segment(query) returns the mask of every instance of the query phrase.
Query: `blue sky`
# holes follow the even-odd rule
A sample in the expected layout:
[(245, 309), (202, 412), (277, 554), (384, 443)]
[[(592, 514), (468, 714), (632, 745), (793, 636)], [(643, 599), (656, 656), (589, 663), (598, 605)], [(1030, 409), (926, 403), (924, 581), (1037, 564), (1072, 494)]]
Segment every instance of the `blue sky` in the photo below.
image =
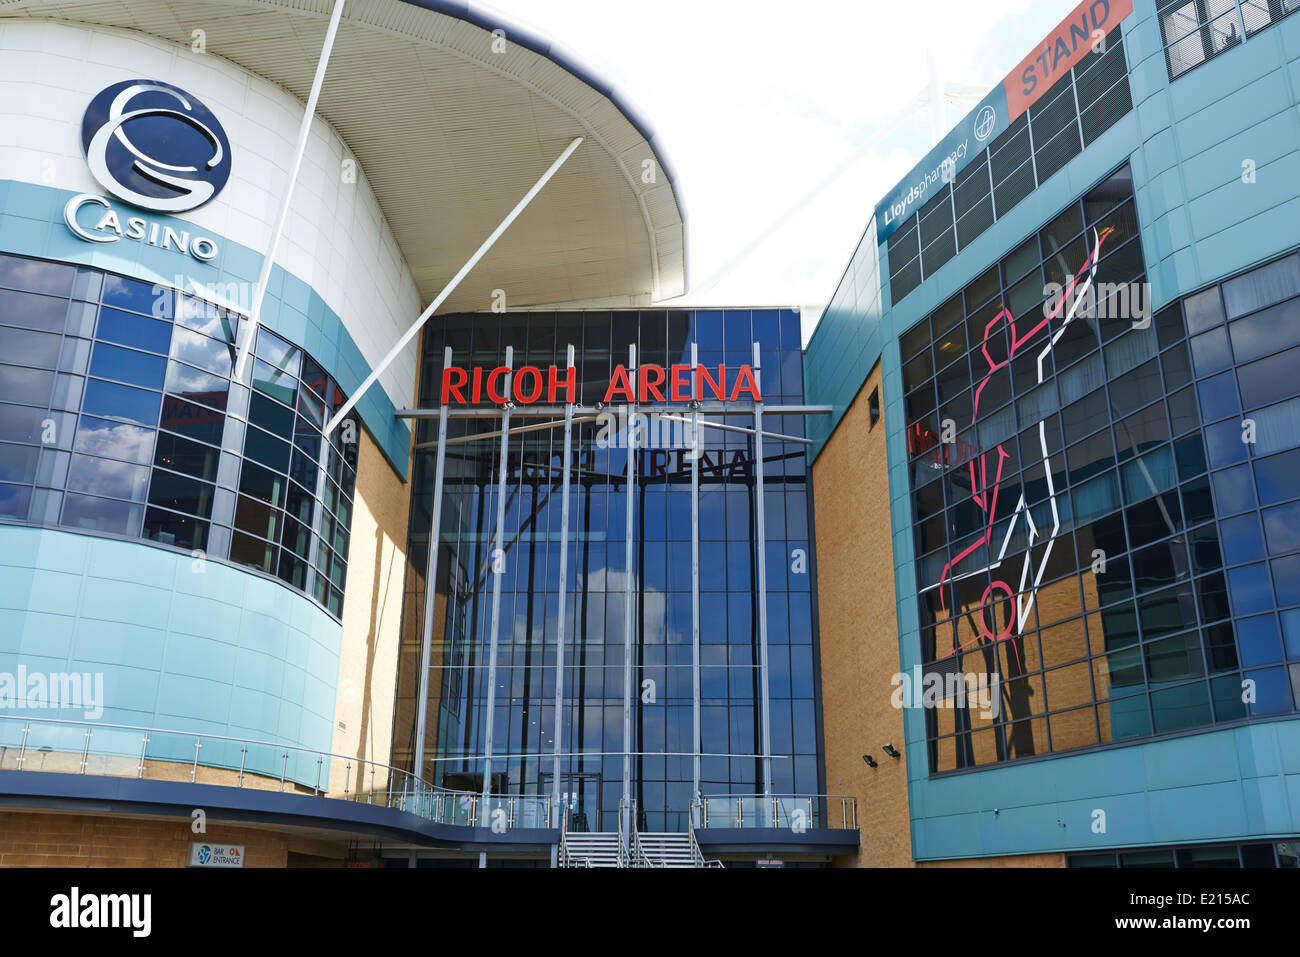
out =
[[(1077, 0), (945, 0), (885, 3), (880, 0), (801, 0), (797, 3), (730, 0), (490, 0), (483, 4), (549, 37), (612, 84), (651, 123), (674, 165), (688, 217), (692, 293), (676, 303), (806, 306), (804, 338), (811, 334), (814, 316), (832, 293), (878, 199), (918, 162), (934, 141), (928, 115), (915, 115), (831, 181), (832, 175), (925, 87), (932, 54), (942, 83), (990, 90), (1076, 5)], [(954, 125), (964, 111), (949, 109), (946, 125)], [(823, 183), (825, 187), (807, 203), (800, 201)], [(798, 210), (773, 228), (774, 221), (793, 208)]]

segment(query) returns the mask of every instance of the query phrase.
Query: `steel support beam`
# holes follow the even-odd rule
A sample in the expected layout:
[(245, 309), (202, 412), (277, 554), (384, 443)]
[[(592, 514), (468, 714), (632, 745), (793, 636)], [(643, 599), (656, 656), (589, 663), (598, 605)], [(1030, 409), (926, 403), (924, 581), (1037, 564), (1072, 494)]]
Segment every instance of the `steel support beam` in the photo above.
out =
[[(758, 606), (762, 732), (762, 761), (764, 797), (770, 798), (772, 790), (771, 749), (771, 723), (769, 691), (766, 543), (765, 514), (763, 428), (762, 422), (763, 404), (761, 399), (754, 403), (754, 444), (758, 593)], [(758, 394), (762, 396), (761, 353), (759, 342), (753, 344), (753, 368)]]
[[(621, 814), (624, 818), (623, 841), (628, 842), (632, 823), (631, 804), (632, 706), (634, 612), (635, 606), (633, 583), (634, 573), (634, 495), (636, 480), (637, 426), (637, 405), (631, 402), (629, 409), (626, 448), (627, 455), (625, 520), (624, 615), (623, 761)], [(637, 369), (636, 345), (630, 345), (627, 371), (631, 382), (636, 383)]]
[[(298, 179), (318, 101), (346, 0), (336, 0), (331, 16), (300, 127), (290, 173), (250, 305), (249, 318), (243, 325), (237, 343), (233, 379), (243, 383), (250, 353), (254, 347), (254, 338), (260, 322), (260, 314)], [(328, 439), (331, 429), (327, 429), (324, 436)]]
[[(568, 552), (569, 532), (573, 403), (566, 403), (565, 411), (562, 467), (561, 535), (559, 560), (556, 673), (554, 713), (553, 802), (555, 816), (552, 824), (558, 829), (561, 825), (561, 815), (568, 812), (561, 802), (561, 748), (564, 708), (565, 649), (566, 608), (568, 585)], [(568, 345), (566, 370), (575, 367), (575, 348)], [(556, 864), (556, 850), (552, 850), (552, 867)]]
[(583, 141), (582, 136), (574, 139), (534, 185), (489, 236), (420, 316), (365, 379), (339, 411), (327, 422), (324, 430), (326, 435), (330, 433), (409, 343), (448, 297), (567, 160)]
[[(691, 584), (692, 606), (692, 649), (693, 735), (692, 739), (693, 765), (692, 814), (701, 797), (701, 762), (702, 740), (701, 705), (702, 689), (700, 643), (700, 564), (699, 541), (699, 464), (702, 451), (700, 436), (698, 411), (693, 411), (691, 416), (692, 430), (691, 471)], [(696, 343), (691, 343), (691, 398), (698, 404), (698, 348)]]
[[(433, 497), (426, 564), (422, 634), (415, 735), (412, 770), (416, 780), (423, 780), (425, 743), (430, 677), (429, 673), (436, 593), (445, 466), (445, 455), (448, 424), (447, 405), (442, 405), (439, 420), (439, 438), (436, 452)], [(444, 369), (452, 363), (452, 349), (448, 346), (444, 351)]]
[[(497, 659), (500, 616), (501, 584), (504, 571), (503, 537), (504, 533), (508, 450), (511, 403), (506, 402), (501, 413), (502, 421), (496, 507), (496, 526), (490, 560), (493, 575), (488, 658), (487, 692), (484, 722), (484, 760), (481, 827), (490, 827), (491, 769), (494, 743)], [(503, 395), (510, 396), (513, 373), (508, 371), (505, 376)], [(510, 370), (513, 364), (513, 347), (506, 346), (505, 367)], [(481, 857), (480, 865), (485, 867), (485, 860)]]

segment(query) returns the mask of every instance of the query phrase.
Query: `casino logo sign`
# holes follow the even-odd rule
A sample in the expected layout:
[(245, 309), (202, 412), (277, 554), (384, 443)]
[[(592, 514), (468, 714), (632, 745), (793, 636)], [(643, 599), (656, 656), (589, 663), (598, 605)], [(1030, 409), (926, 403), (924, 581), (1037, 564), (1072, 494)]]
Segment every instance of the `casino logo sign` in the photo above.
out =
[(177, 213), (196, 209), (214, 198), (225, 186), (230, 174), (230, 145), (226, 133), (213, 113), (192, 95), (175, 86), (158, 81), (137, 79), (115, 83), (97, 94), (86, 109), (82, 123), (82, 144), (90, 171), (105, 190), (117, 198), (142, 209), (162, 213)]

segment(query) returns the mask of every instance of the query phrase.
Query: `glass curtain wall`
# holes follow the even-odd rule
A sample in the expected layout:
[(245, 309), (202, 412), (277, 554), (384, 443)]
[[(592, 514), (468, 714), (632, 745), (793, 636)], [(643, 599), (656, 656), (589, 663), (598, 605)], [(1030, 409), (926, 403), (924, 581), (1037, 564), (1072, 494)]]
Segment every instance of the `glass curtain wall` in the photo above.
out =
[[(994, 708), (979, 707), (953, 693), (927, 715), (931, 772), (941, 772), (1293, 712), (1300, 706), (1300, 483), (1300, 334), (1300, 257), (1292, 255), (1175, 302), (1155, 315), (1133, 304), (1148, 295), (1129, 172), (1124, 166), (901, 337), (923, 656), (927, 672), (998, 683)], [(1100, 242), (1095, 307), (1070, 317), (1044, 298), (1081, 273)]]
[[(633, 563), (626, 567), (626, 449), (601, 447), (596, 423), (574, 427), (571, 483), (561, 792), (568, 797), (572, 827), (613, 831), (622, 790), (624, 587), (630, 575), (635, 596), (633, 630), (633, 788), (642, 830), (684, 830), (692, 794), (691, 498), (689, 440), (662, 421), (648, 448), (639, 449), (633, 498)], [(701, 667), (703, 753), (701, 793), (755, 794), (762, 790), (757, 598), (756, 508), (766, 508), (770, 689), (774, 791), (784, 793), (820, 791), (808, 497), (803, 445), (766, 441), (765, 502), (756, 501), (751, 437), (705, 429), (700, 470)], [(424, 342), (421, 406), (436, 408), (444, 345), (452, 347), (454, 365), (496, 367), (512, 345), (515, 366), (564, 366), (566, 345), (576, 346), (579, 400), (590, 411), (604, 396), (614, 366), (627, 363), (629, 344), (637, 344), (639, 363), (687, 364), (695, 342), (702, 366), (735, 368), (751, 361), (752, 341), (761, 343), (763, 397), (768, 404), (803, 402), (799, 315), (774, 309), (705, 312), (625, 311), (453, 316), (431, 325)], [(515, 435), (508, 449), (492, 789), (501, 794), (551, 794), (563, 449), (563, 429)], [(425, 769), (428, 781), (452, 789), (481, 790), (493, 578), (492, 566), (500, 440), (495, 438), (447, 449)], [(434, 453), (417, 453), (395, 755), (410, 760), (427, 540), (432, 504)], [(499, 430), (500, 418), (452, 420), (449, 436)], [(799, 417), (768, 417), (765, 430), (803, 435)], [(420, 423), (418, 442), (437, 439), (437, 419)], [(726, 420), (750, 427), (751, 415)], [(514, 417), (512, 427), (539, 420)]]

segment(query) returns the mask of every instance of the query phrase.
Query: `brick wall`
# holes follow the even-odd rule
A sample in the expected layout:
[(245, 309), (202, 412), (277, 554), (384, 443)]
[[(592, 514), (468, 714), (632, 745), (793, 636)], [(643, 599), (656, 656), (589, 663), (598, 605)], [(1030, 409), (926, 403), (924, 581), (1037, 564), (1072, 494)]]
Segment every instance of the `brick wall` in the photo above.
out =
[[(857, 859), (838, 859), (853, 866), (910, 866), (911, 850), (906, 770), (902, 760), (889, 759), (880, 748), (887, 742), (902, 750), (905, 737), (901, 710), (892, 707), (892, 678), (899, 670), (884, 419), (869, 429), (868, 398), (880, 384), (880, 367), (876, 366), (813, 466), (818, 587), (818, 600), (827, 791), (857, 796), (862, 847)], [(870, 752), (880, 766), (872, 769), (861, 758)]]
[[(400, 638), (409, 508), (408, 489), (364, 430), (360, 433), (357, 485), (351, 529), (332, 751), (390, 765), (398, 647)], [(352, 763), (348, 791), (368, 790), (372, 782), (366, 765)], [(336, 759), (331, 765), (330, 791), (342, 792), (348, 763)], [(386, 786), (382, 774), (376, 773), (373, 786), (378, 790)]]
[(24, 811), (0, 811), (0, 867), (32, 866), (51, 867), (187, 867), (191, 841), (245, 845), (245, 867), (286, 867), (289, 850), (339, 857), (341, 849), (318, 841), (307, 841), (269, 831), (209, 823), (205, 834), (193, 834), (190, 821), (183, 821)]

